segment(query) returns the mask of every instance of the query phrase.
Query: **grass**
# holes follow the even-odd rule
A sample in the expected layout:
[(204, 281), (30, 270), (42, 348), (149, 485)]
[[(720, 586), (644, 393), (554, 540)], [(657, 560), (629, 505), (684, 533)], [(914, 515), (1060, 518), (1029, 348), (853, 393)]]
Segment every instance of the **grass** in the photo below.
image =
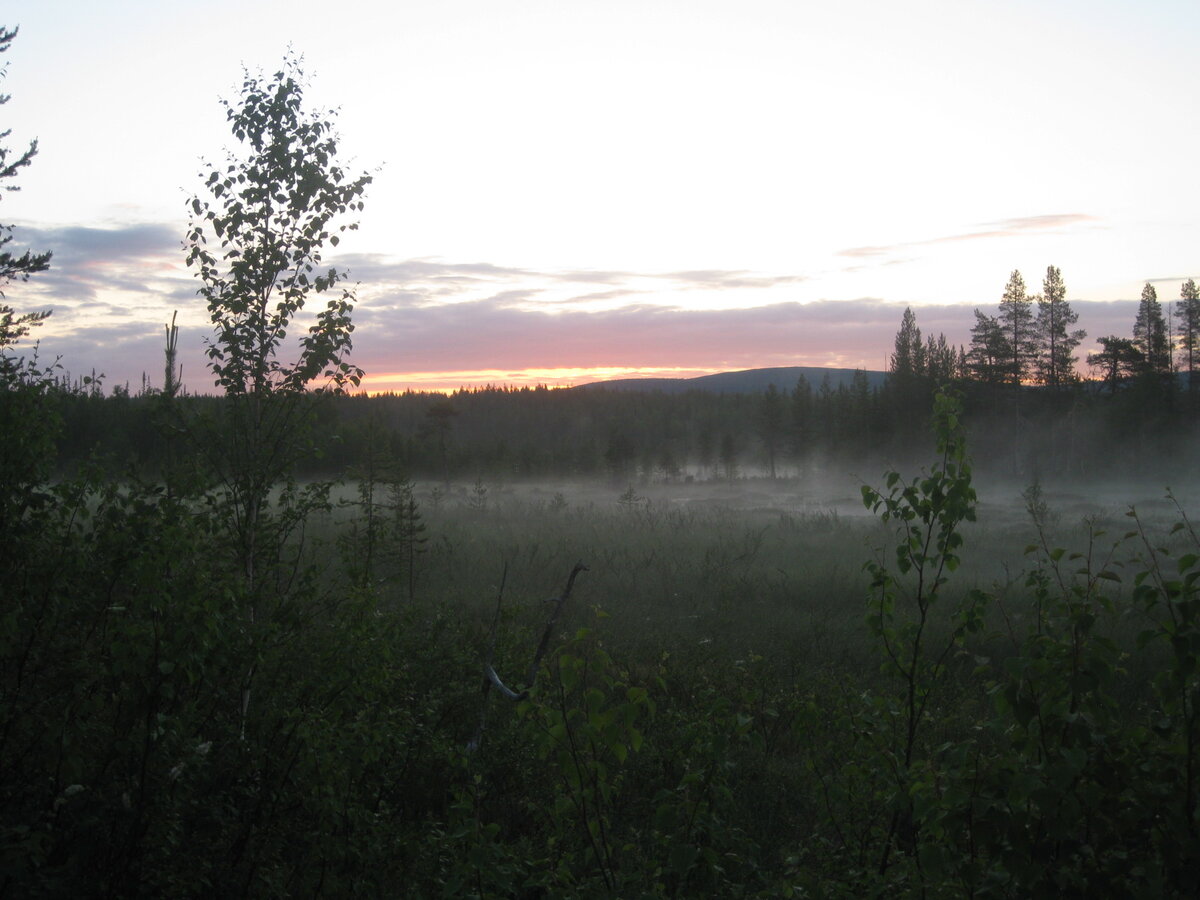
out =
[[(424, 606), (460, 612), (484, 624), (490, 621), (502, 575), (506, 572), (505, 605), (530, 624), (541, 620), (543, 601), (555, 594), (576, 561), (589, 567), (581, 577), (561, 630), (566, 633), (591, 619), (590, 606), (607, 612), (606, 639), (618, 653), (635, 660), (651, 660), (667, 652), (682, 660), (730, 662), (757, 654), (794, 678), (813, 671), (861, 671), (876, 665), (876, 649), (863, 623), (867, 585), (863, 562), (893, 544), (890, 528), (843, 500), (823, 505), (805, 497), (794, 482), (757, 480), (740, 486), (721, 483), (638, 488), (632, 504), (624, 487), (598, 484), (503, 485), (490, 488), (484, 509), (474, 503), (472, 485), (418, 484), (417, 494), (429, 538), (418, 561), (417, 595)], [(964, 524), (963, 563), (951, 582), (956, 591), (1015, 587), (1029, 563), (1025, 551), (1038, 537), (1017, 489), (996, 489), (981, 502), (979, 522)], [(1049, 537), (1055, 545), (1073, 548), (1084, 545), (1089, 529), (1108, 531), (1098, 542), (1117, 540), (1130, 526), (1116, 501), (1090, 502), (1077, 495), (1048, 493)], [(327, 535), (344, 526), (355, 509), (339, 508), (323, 523)], [(1170, 521), (1168, 506), (1153, 503), (1151, 526)]]

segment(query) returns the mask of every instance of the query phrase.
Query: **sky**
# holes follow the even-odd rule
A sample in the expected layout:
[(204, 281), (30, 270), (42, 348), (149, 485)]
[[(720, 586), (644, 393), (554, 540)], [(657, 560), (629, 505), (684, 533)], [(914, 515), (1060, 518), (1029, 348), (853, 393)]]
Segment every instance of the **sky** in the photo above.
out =
[(304, 57), (309, 107), (335, 110), (344, 164), (374, 176), (357, 229), (325, 258), (358, 285), (353, 358), (371, 391), (509, 384), (567, 385), (613, 377), (674, 376), (782, 365), (884, 368), (905, 306), (912, 306), (923, 332), (967, 344), (975, 307), (993, 315), (1013, 269), (1037, 292), (1048, 265), (1060, 267), (1089, 350), (1101, 334), (1129, 335), (1143, 285), (1151, 281), (1163, 302), (1177, 299), (1182, 280), (1200, 276), (1200, 219), (1194, 212), (1200, 181), (1200, 80), (1193, 74), (1200, 10), (1195, 0), (723, 0), (341, 0), (208, 0), (203, 4), (147, 0), (7, 0), (0, 23), (21, 28), (8, 56), (0, 123), (11, 149), (37, 138), (40, 153), (0, 201), (0, 222), (16, 225), (12, 246), (54, 251), (51, 271), (5, 288), (6, 302), (19, 311), (52, 309), (39, 349), (75, 375), (104, 372), (106, 385), (161, 386), (164, 325), (177, 310), (185, 381), (194, 392), (214, 390), (202, 353), (212, 330), (182, 248), (189, 199), (201, 189), (200, 172), (236, 146), (219, 100), (236, 98), (244, 70), (275, 72), (289, 48)]

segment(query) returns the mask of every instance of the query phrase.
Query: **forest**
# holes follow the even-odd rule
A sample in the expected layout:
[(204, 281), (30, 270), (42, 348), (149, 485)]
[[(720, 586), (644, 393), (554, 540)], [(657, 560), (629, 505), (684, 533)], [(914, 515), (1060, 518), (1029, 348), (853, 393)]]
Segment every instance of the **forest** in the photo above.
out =
[[(164, 329), (162, 384), (137, 391), (72, 380), (28, 350), (45, 313), (0, 308), (0, 761), (0, 897), (864, 897), (1194, 896), (1200, 893), (1200, 537), (1187, 513), (1195, 479), (1194, 307), (1184, 295), (1173, 330), (1149, 284), (1129, 339), (1110, 336), (1089, 380), (1076, 371), (1077, 332), (1055, 268), (1034, 298), (1014, 272), (996, 317), (980, 312), (970, 349), (922, 336), (911, 312), (901, 321), (886, 383), (780, 385), (755, 395), (490, 388), (445, 394), (363, 395), (352, 355), (354, 293), (322, 255), (362, 208), (371, 177), (341, 169), (329, 113), (305, 108), (300, 64), (290, 57), (274, 75), (250, 75), (225, 112), (239, 151), (201, 175), (184, 241), (212, 322), (208, 362), (220, 394), (194, 396), (181, 388), (173, 324)], [(830, 506), (681, 504), (651, 493), (667, 485), (800, 494), (836, 471), (862, 473), (853, 517)], [(1166, 497), (1115, 509), (1078, 500), (1132, 472)], [(10, 227), (0, 237), (0, 286), (8, 289), (52, 265), (51, 251), (9, 254)], [(0, 151), (0, 179), (15, 177), (37, 153)], [(985, 478), (1013, 486), (1009, 505), (980, 500)], [(515, 483), (554, 486), (519, 496)], [(587, 498), (558, 485), (589, 484)], [(0, 30), (0, 54), (17, 36)]]

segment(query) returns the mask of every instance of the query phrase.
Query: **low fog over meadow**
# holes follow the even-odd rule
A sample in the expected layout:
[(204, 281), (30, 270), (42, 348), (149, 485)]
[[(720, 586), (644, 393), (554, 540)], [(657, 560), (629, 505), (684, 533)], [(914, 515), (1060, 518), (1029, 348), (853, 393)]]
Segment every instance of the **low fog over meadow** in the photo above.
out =
[[(68, 371), (36, 341), (54, 310), (0, 305), (0, 896), (553, 898), (800, 897), (1192, 897), (1200, 895), (1200, 480), (1195, 455), (1200, 405), (1200, 295), (1192, 278), (1146, 280), (1129, 330), (1097, 337), (1089, 353), (1060, 270), (1048, 265), (1038, 294), (1013, 269), (996, 308), (975, 309), (969, 344), (922, 332), (912, 306), (900, 313), (884, 370), (764, 367), (699, 380), (371, 393), (355, 349), (358, 296), (347, 273), (323, 256), (356, 230), (374, 174), (342, 167), (331, 112), (309, 109), (302, 58), (290, 51), (274, 74), (249, 71), (223, 113), (238, 149), (203, 167), (187, 206), (182, 253), (205, 311), (205, 393), (183, 378), (177, 319), (162, 327), (162, 360), (138, 388)], [(733, 290), (805, 285), (806, 277), (681, 268), (661, 279)], [(4, 252), (14, 229), (0, 226), (0, 287), (9, 292), (53, 269), (53, 250)], [(972, 242), (1096, 221), (1076, 213), (1029, 217), (967, 234)], [(834, 250), (858, 265), (963, 237)], [(612, 289), (563, 302), (600, 303), (638, 290), (590, 268), (571, 275)], [(0, 181), (14, 177), (37, 156), (37, 143), (0, 160)], [(1154, 283), (1179, 281), (1179, 303), (1163, 309)], [(18, 35), (0, 27), (0, 55)]]

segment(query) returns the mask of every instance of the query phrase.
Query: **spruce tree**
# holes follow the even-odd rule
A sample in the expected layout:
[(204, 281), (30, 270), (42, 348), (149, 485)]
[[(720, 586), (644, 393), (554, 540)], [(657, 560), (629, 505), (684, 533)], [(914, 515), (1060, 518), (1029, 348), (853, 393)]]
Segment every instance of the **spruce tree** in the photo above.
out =
[(920, 329), (916, 323), (916, 317), (910, 307), (906, 307), (900, 328), (895, 337), (893, 353), (890, 360), (890, 373), (897, 382), (904, 383), (925, 375), (925, 347), (923, 343)]
[(777, 476), (777, 457), (785, 429), (786, 412), (784, 396), (772, 382), (759, 400), (757, 421), (759, 436), (763, 446), (769, 476), (773, 481)]

